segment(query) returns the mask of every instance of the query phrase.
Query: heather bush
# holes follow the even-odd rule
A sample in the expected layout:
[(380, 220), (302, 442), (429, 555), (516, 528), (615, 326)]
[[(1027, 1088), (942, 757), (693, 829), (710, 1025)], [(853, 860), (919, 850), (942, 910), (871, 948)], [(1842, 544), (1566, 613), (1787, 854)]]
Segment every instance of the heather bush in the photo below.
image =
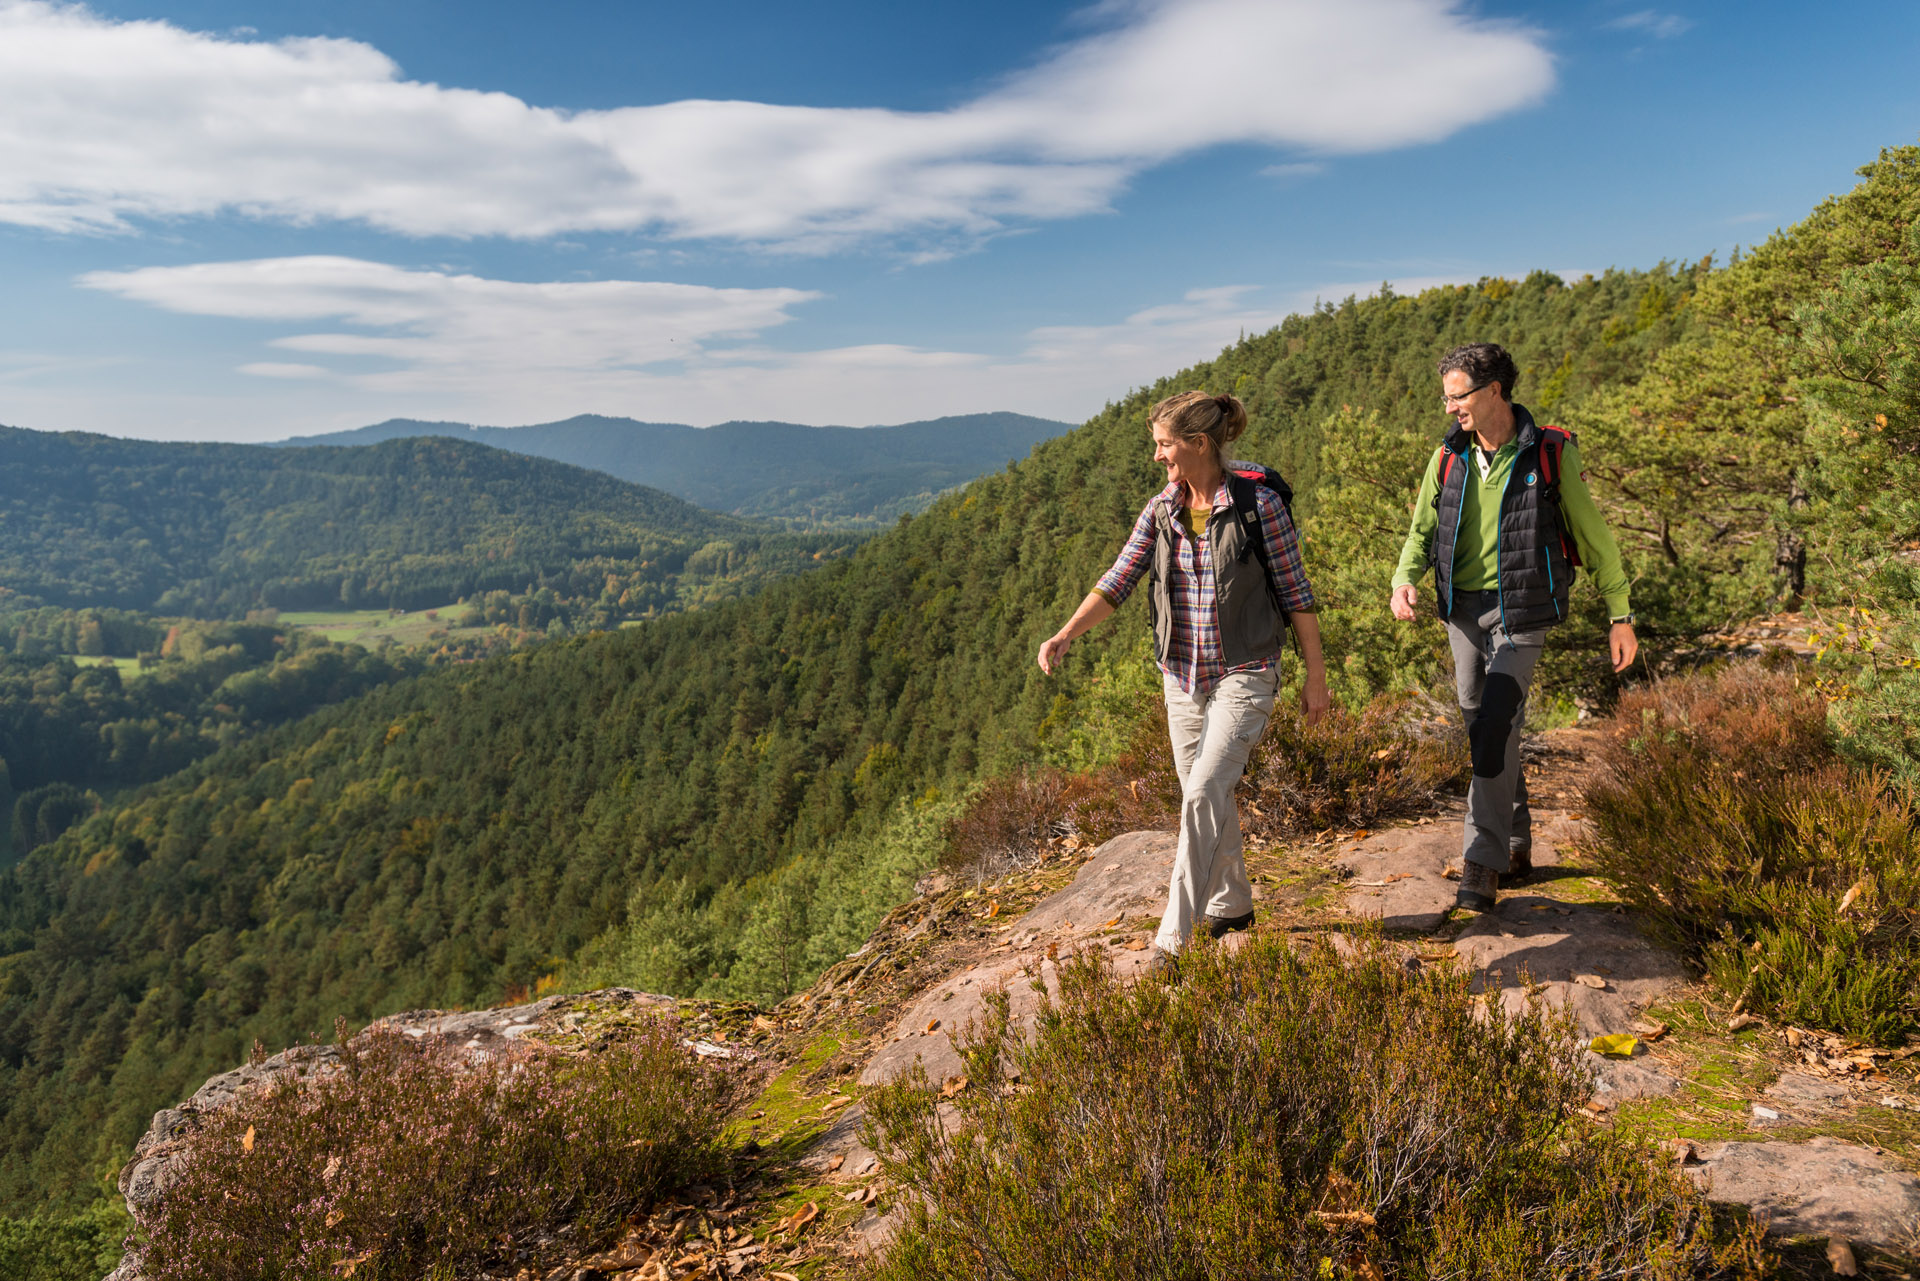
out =
[(1462, 971), (1412, 969), (1375, 938), (1342, 955), (1325, 940), (1303, 952), (1269, 934), (1234, 952), (1203, 942), (1183, 954), (1178, 985), (1120, 983), (1100, 952), (1063, 961), (1058, 999), (1043, 999), (1031, 1042), (1012, 1029), (1003, 993), (982, 1028), (961, 1040), (969, 1085), (952, 1098), (957, 1128), (942, 1126), (940, 1095), (922, 1077), (881, 1088), (867, 1099), (873, 1140), (888, 1176), (909, 1190), (907, 1218), (876, 1278), (1015, 1278), (1071, 1274), (1077, 1278), (1285, 1277), (1289, 1278), (1754, 1277), (1765, 1263), (1752, 1225), (1717, 1218), (1690, 1183), (1633, 1141), (1569, 1115), (1593, 1088), (1567, 1017), (1534, 1002), (1516, 1013), (1475, 998)]
[(423, 1049), (395, 1032), (375, 1032), (345, 1054), (342, 1070), (315, 1080), (288, 1083), (211, 1115), (148, 1227), (146, 1274), (155, 1281), (287, 1281), (351, 1275), (370, 1279), (455, 1275), (538, 1233), (575, 1225), (589, 1236), (607, 1231), (672, 1187), (709, 1172), (718, 1158), (720, 1129), (731, 1086), (690, 1058), (672, 1025), (660, 1020), (584, 1059), (535, 1048), (474, 1066), (452, 1051)]
[[(1268, 839), (1341, 826), (1364, 826), (1430, 808), (1438, 794), (1463, 782), (1468, 758), (1452, 720), (1437, 735), (1416, 722), (1412, 703), (1403, 697), (1379, 696), (1353, 714), (1337, 704), (1319, 725), (1308, 726), (1292, 703), (1279, 704), (1251, 758), (1239, 796), (1244, 831)], [(1171, 827), (1177, 820), (1182, 797), (1170, 747), (1164, 704), (1157, 698), (1143, 705), (1126, 752), (1102, 767), (1074, 775), (1058, 769), (1033, 770), (992, 780), (977, 788), (947, 827), (942, 866), (987, 880), (1038, 859), (1055, 838), (1071, 834), (1098, 843), (1126, 831)]]
[(1920, 815), (1913, 792), (1837, 759), (1827, 741), (1825, 700), (1797, 685), (1795, 675), (1745, 664), (1672, 682), (1623, 699), (1603, 759), (1605, 769), (1586, 795), (1598, 835), (1597, 865), (1622, 894), (1704, 970), (1729, 999), (1782, 1020), (1835, 1030), (1883, 1044), (1897, 1044), (1920, 1023)]

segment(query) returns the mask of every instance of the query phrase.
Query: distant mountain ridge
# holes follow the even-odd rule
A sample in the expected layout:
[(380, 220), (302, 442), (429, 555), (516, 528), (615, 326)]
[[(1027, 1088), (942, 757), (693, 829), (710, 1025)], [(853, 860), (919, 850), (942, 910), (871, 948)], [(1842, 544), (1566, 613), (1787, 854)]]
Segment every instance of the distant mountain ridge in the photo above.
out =
[(276, 443), (288, 447), (363, 445), (407, 437), (445, 436), (602, 471), (624, 480), (660, 489), (708, 509), (809, 527), (877, 525), (925, 508), (935, 495), (1025, 457), (1039, 443), (1067, 432), (1073, 424), (1006, 412), (946, 417), (892, 426), (858, 428), (774, 422), (731, 421), (706, 428), (587, 414), (549, 423), (507, 428), (397, 419), (338, 433), (297, 437)]
[(584, 468), (455, 439), (417, 437), (352, 448), (277, 449), (256, 445), (167, 443), (0, 426), (0, 595), (69, 608), (108, 607), (230, 618), (259, 607), (293, 609), (433, 606), (480, 593), (546, 590), (558, 601), (606, 601), (602, 624), (677, 608), (811, 565), (855, 541), (850, 535), (800, 535), (706, 510), (669, 494)]

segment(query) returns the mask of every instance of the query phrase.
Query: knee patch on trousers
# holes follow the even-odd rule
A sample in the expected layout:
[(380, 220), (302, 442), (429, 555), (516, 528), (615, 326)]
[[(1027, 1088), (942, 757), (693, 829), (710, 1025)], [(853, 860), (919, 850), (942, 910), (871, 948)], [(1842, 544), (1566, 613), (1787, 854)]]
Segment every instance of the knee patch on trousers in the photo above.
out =
[(1496, 778), (1504, 771), (1506, 754), (1515, 716), (1524, 697), (1524, 691), (1518, 682), (1505, 673), (1492, 673), (1487, 678), (1480, 706), (1470, 719), (1467, 728), (1474, 776)]

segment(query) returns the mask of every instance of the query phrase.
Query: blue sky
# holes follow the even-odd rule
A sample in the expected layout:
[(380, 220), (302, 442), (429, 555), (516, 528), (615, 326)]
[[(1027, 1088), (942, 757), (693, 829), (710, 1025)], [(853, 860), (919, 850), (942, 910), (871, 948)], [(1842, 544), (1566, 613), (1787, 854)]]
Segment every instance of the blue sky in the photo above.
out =
[(493, 3), (411, 0), (374, 3), (0, 0), (0, 423), (171, 439), (265, 440), (407, 416), (514, 425), (592, 412), (704, 424), (740, 417), (863, 425), (1001, 408), (1079, 420), (1107, 401), (1323, 298), (1548, 268), (1564, 274), (1726, 253), (1802, 216), (1883, 147), (1920, 140), (1920, 6), (1908, 0), (1824, 8), (1784, 4), (1452, 4), (1421, 0), (1113, 0), (1099, 4)]

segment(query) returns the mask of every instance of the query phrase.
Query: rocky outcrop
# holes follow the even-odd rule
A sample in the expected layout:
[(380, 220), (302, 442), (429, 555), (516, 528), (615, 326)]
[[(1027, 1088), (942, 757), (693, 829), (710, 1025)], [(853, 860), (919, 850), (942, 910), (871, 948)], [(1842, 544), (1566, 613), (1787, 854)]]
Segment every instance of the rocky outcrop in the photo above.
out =
[[(341, 1068), (338, 1045), (302, 1045), (212, 1077), (185, 1102), (158, 1112), (121, 1173), (117, 1184), (136, 1223), (150, 1222), (166, 1192), (174, 1163), (189, 1150), (206, 1117), (236, 1101), (287, 1082), (322, 1079)], [(355, 1042), (380, 1029), (392, 1030), (417, 1041), (436, 1044), (471, 1057), (477, 1063), (492, 1058), (528, 1035), (565, 1034), (599, 1009), (673, 1008), (673, 999), (617, 987), (583, 996), (557, 996), (511, 1007), (477, 1011), (415, 1010), (378, 1019), (356, 1036)], [(132, 1248), (106, 1281), (143, 1281), (144, 1273), (138, 1251)]]

